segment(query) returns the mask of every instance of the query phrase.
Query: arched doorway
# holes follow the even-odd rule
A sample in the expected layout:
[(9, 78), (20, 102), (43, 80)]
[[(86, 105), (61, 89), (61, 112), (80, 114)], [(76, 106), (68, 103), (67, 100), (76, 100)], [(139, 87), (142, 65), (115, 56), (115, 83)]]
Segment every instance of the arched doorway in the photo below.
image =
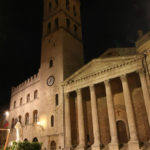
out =
[(34, 137), (32, 141), (33, 142), (38, 142), (38, 138), (36, 137)]
[(50, 150), (56, 150), (56, 142), (54, 141), (53, 140), (50, 144)]
[(123, 144), (128, 142), (127, 132), (125, 124), (122, 120), (118, 120), (120, 121), (117, 121), (117, 131), (119, 144)]

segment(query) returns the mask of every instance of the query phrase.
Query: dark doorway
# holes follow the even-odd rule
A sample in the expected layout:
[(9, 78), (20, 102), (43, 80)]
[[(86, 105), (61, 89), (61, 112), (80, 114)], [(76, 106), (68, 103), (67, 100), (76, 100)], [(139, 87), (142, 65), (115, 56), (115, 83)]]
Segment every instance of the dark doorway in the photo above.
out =
[(125, 123), (123, 121), (119, 120), (118, 122), (117, 120), (117, 128), (118, 138), (119, 144), (123, 144), (128, 142), (128, 140), (126, 128)]
[(26, 138), (25, 137), (24, 142), (28, 142), (28, 139)]
[(56, 150), (56, 142), (54, 141), (52, 141), (50, 145), (50, 150)]

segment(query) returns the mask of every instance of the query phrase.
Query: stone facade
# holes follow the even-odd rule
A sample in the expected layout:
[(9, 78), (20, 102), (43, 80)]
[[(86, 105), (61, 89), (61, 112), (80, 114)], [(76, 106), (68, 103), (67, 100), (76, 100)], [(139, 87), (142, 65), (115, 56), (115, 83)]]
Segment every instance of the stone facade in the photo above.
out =
[(94, 59), (87, 64), (83, 66), (83, 51), (80, 15), (80, 5), (79, 0), (44, 0), (44, 10), (43, 31), (41, 57), (41, 65), (38, 73), (16, 87), (12, 89), (10, 108), (10, 118), (9, 118), (11, 133), (9, 141), (14, 141), (16, 137), (14, 126), (17, 121), (21, 121), (23, 132), (23, 138), (33, 142), (36, 139), (43, 143), (42, 149), (60, 150), (64, 149), (68, 150), (73, 149), (87, 149), (98, 150), (102, 149), (117, 150), (122, 149), (131, 150), (150, 149), (149, 141), (150, 137), (150, 99), (149, 90), (150, 84), (149, 80), (150, 62), (150, 40), (149, 33), (141, 37), (136, 43), (136, 47), (130, 48), (114, 48), (109, 49), (98, 58)]

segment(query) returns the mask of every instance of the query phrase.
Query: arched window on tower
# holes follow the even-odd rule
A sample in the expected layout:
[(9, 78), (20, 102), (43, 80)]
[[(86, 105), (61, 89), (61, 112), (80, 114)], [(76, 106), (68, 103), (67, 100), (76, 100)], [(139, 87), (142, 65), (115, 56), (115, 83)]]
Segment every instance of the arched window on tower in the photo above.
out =
[(56, 8), (58, 7), (58, 0), (55, 0)]
[(70, 9), (69, 6), (69, 0), (66, 0), (66, 9), (70, 10), (68, 9)]
[(33, 112), (33, 123), (36, 123), (38, 120), (38, 112), (39, 111), (35, 110)]
[(14, 101), (14, 108), (16, 108), (16, 101)]
[(59, 104), (59, 95), (57, 93), (55, 96), (55, 101), (57, 107)]
[(68, 29), (70, 26), (70, 21), (67, 17), (66, 21), (66, 25)]
[(54, 60), (50, 59), (49, 66), (49, 68), (52, 68), (53, 66), (53, 61)]
[(29, 113), (26, 113), (25, 116), (25, 125), (28, 125), (29, 123)]
[(76, 8), (77, 7), (73, 6), (73, 12), (74, 16), (78, 15), (76, 13)]
[(37, 99), (38, 95), (38, 90), (35, 90), (34, 93), (34, 99)]
[(51, 119), (51, 127), (54, 127), (54, 116), (52, 114)]
[(53, 11), (52, 10), (52, 4), (53, 3), (49, 2), (49, 12)]
[(51, 23), (49, 21), (47, 28), (47, 32), (48, 34), (51, 33)]
[(20, 101), (20, 106), (22, 106), (22, 100), (23, 98), (21, 96)]
[(27, 104), (30, 100), (30, 94), (28, 94), (27, 97)]
[(55, 20), (55, 30), (58, 30), (59, 26), (58, 19), (57, 17)]

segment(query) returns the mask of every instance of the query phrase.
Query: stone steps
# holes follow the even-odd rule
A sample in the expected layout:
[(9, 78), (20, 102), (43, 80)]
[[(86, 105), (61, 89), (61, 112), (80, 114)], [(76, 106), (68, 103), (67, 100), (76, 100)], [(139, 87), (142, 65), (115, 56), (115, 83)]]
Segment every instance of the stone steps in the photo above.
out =
[[(148, 143), (144, 143), (144, 145), (140, 147), (140, 150), (150, 150), (150, 143), (146, 142)], [(128, 148), (128, 144), (127, 143), (125, 144), (121, 147), (120, 146), (119, 150), (130, 150)], [(108, 144), (107, 146), (106, 144), (104, 148), (101, 148), (101, 150), (109, 150)], [(90, 146), (88, 149), (85, 150), (91, 150)], [(74, 148), (74, 150), (79, 150), (76, 148)]]
[(141, 150), (150, 150), (150, 143), (147, 142), (145, 143), (144, 144), (140, 149)]

